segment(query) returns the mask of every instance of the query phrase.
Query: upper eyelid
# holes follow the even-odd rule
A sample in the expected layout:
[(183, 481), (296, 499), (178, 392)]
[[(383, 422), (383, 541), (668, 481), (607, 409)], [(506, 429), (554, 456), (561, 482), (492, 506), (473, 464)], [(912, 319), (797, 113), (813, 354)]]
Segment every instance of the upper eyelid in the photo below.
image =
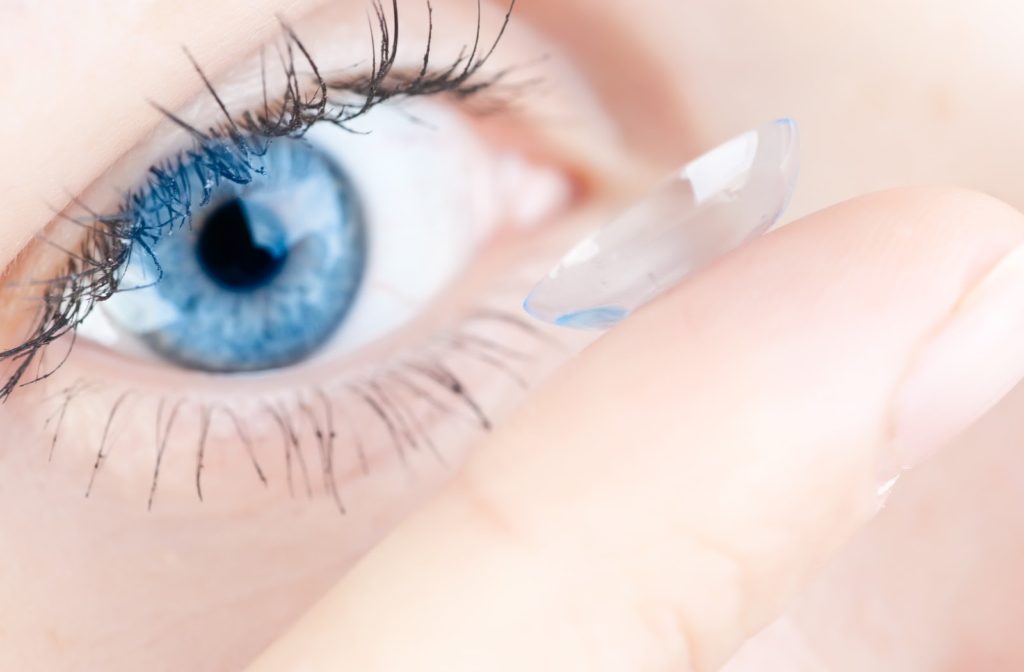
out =
[[(115, 104), (121, 110), (109, 109), (93, 117), (115, 125), (116, 132), (101, 131), (102, 126), (84, 127), (96, 134), (90, 137), (102, 141), (100, 150), (115, 150), (89, 152), (93, 156), (104, 158), (93, 167), (87, 162), (88, 173), (58, 181), (56, 189), (21, 191), (28, 200), (17, 207), (29, 216), (20, 219), (24, 241), (51, 222), (54, 214), (72, 205), (71, 196), (96, 193), (96, 187), (107, 181), (118, 188), (127, 180), (105, 180), (108, 168), (137, 157), (138, 162), (156, 160), (188, 145), (184, 135), (172, 132), (164, 117), (147, 104), (147, 100), (153, 100), (191, 120), (215, 120), (217, 115), (200, 82), (190, 71), (188, 60), (182, 59), (163, 60), (151, 75), (156, 88), (147, 86), (149, 80), (124, 85), (130, 100), (120, 91), (101, 97), (104, 105)], [(286, 17), (289, 25), (294, 25), (307, 40), (314, 33), (317, 60), (324, 63), (326, 70), (345, 71), (355, 64), (368, 59), (365, 3), (327, 2), (304, 3), (299, 15)], [(266, 21), (274, 21), (268, 17), (265, 21), (254, 24), (252, 34), (259, 42), (232, 40), (215, 44), (199, 40), (195, 52), (233, 111), (243, 111), (254, 104), (256, 86), (242, 74), (247, 69), (253, 73), (262, 48), (280, 39), (280, 29), (268, 29)], [(0, 250), (0, 274), (10, 269), (22, 246), (12, 246), (5, 257)], [(357, 31), (344, 38), (343, 25), (350, 25)], [(72, 147), (78, 138), (64, 137), (64, 147)], [(352, 46), (336, 49), (336, 45), (350, 42)], [(162, 50), (172, 46), (154, 41)], [(187, 37), (178, 44), (193, 45)], [(164, 81), (173, 82), (172, 87), (163, 87)], [(150, 57), (144, 57), (145, 64), (154, 60)], [(241, 48), (231, 50), (232, 43)], [(405, 34), (411, 25), (407, 20)]]
[[(109, 198), (111, 187), (118, 190), (134, 187), (139, 174), (162, 159), (190, 149), (196, 143), (191, 131), (223, 131), (226, 124), (223, 110), (227, 111), (235, 121), (259, 108), (266, 98), (273, 105), (285, 91), (287, 84), (280, 80), (282, 49), (308, 43), (290, 23), (283, 22), (275, 40), (246, 55), (227, 72), (208, 78), (203, 65), (192, 59), (192, 66), (203, 86), (190, 100), (172, 110), (159, 101), (149, 101), (161, 114), (156, 123), (80, 194), (94, 196), (100, 187), (107, 191), (99, 196)], [(467, 88), (458, 92), (460, 97), (477, 94), (504, 79), (509, 73), (508, 69), (484, 75), (478, 71), (504, 34), (509, 22), (516, 0), (509, 0), (509, 8), (496, 36), (489, 39), (479, 36), (480, 44), (466, 43), (467, 60), (450, 63), (434, 60), (429, 70), (420, 71), (420, 57), (397, 63), (390, 72), (393, 82), (424, 74), (436, 85), (452, 78), (463, 79)], [(307, 60), (304, 50), (295, 53), (296, 61), (306, 61), (307, 67), (296, 74), (304, 95), (313, 95), (317, 86), (310, 67), (315, 64), (328, 88), (328, 98), (333, 99), (347, 92), (363, 95), (357, 88), (365, 85), (365, 74), (375, 58), (381, 66), (378, 53), (366, 58), (366, 48), (374, 42), (365, 42), (355, 47), (363, 59), (354, 59), (351, 54), (334, 54), (329, 61), (322, 61), (319, 49)], [(181, 67), (188, 69), (191, 56), (186, 50)], [(399, 14), (379, 15), (383, 21), (393, 22)], [(417, 92), (414, 96), (446, 92), (435, 85), (436, 91)], [(384, 0), (389, 8), (397, 8), (397, 0)], [(76, 204), (72, 198), (65, 210), (76, 210)], [(437, 73), (454, 73), (454, 77), (437, 78)], [(270, 79), (266, 82), (261, 80), (264, 67)], [(373, 37), (380, 40), (381, 32), (378, 26)], [(463, 72), (471, 76), (458, 78)]]
[[(218, 126), (205, 127), (191, 123), (183, 116), (158, 106), (172, 125), (189, 136), (193, 148), (181, 150), (200, 159), (205, 145), (212, 143), (240, 146), (244, 153), (264, 139), (302, 136), (313, 124), (325, 121), (350, 130), (349, 125), (377, 105), (396, 99), (451, 93), (464, 97), (478, 94), (501, 81), (509, 71), (502, 71), (483, 79), (477, 77), (508, 28), (515, 0), (511, 0), (497, 36), (489, 43), (481, 41), (482, 14), (478, 13), (476, 35), (471, 48), (465, 49), (451, 65), (438, 69), (430, 63), (433, 29), (433, 15), (428, 16), (428, 35), (422, 63), (412, 70), (397, 68), (399, 13), (397, 0), (392, 0), (390, 17), (378, 0), (374, 1), (378, 31), (371, 26), (371, 38), (379, 41), (379, 52), (374, 51), (369, 69), (359, 74), (331, 77), (323, 72), (302, 40), (289, 25), (282, 23), (284, 47), (278, 50), (279, 70), (284, 76), (281, 96), (271, 94), (265, 48), (259, 52), (260, 76), (260, 105), (247, 108), (239, 115), (232, 112), (218, 86), (214, 85), (191, 54), (186, 54), (220, 115)], [(333, 93), (356, 94), (357, 100), (339, 100)], [(307, 74), (299, 70), (300, 63), (308, 67)], [(247, 137), (257, 138), (252, 143)]]
[[(52, 221), (54, 213), (68, 207), (71, 195), (94, 195), (111, 186), (122, 187), (134, 180), (108, 180), (108, 169), (137, 158), (139, 162), (156, 159), (185, 145), (181, 137), (168, 132), (159, 114), (145, 102), (151, 98), (191, 119), (214, 119), (216, 115), (196, 101), (203, 100), (202, 86), (178, 52), (179, 45), (188, 44), (235, 109), (245, 109), (246, 95), (240, 82), (237, 99), (230, 90), (239, 64), (255, 60), (262, 45), (275, 41), (278, 31), (264, 1), (245, 8), (245, 31), (213, 29), (215, 22), (191, 34), (184, 29), (198, 22), (197, 2), (187, 1), (164, 34), (154, 23), (127, 26), (140, 49), (126, 56), (116, 24), (95, 34), (96, 48), (83, 54), (83, 61), (70, 68), (50, 57), (21, 70), (25, 73), (53, 74), (39, 79), (45, 83), (30, 107), (34, 110), (21, 126), (19, 144), (35, 148), (0, 172), (0, 191), (8, 190), (7, 220), (3, 223), (8, 244), (0, 248), (0, 270), (7, 269), (32, 236)], [(341, 70), (368, 59), (366, 21), (367, 0), (306, 0), (290, 5), (286, 18), (308, 41), (316, 43), (316, 57), (329, 70)], [(438, 62), (443, 64), (445, 49), (458, 50), (457, 42), (472, 41), (472, 25), (465, 25), (472, 2), (436, 0), (444, 32)], [(402, 11), (410, 10), (402, 38), (410, 48), (419, 38), (414, 29), (424, 15), (425, 0), (403, 2)], [(488, 15), (483, 35), (493, 37), (496, 17)], [(87, 68), (97, 76), (86, 80), (72, 75)], [(516, 44), (525, 44), (523, 32), (516, 30)], [(212, 15), (225, 17), (219, 4)]]
[[(226, 136), (231, 127), (239, 128), (244, 117), (249, 116), (266, 100), (275, 111), (288, 84), (281, 83), (275, 88), (272, 80), (268, 83), (252, 74), (265, 69), (272, 76), (295, 61), (274, 63), (273, 58), (285, 54), (264, 45), (230, 73), (213, 81), (187, 51), (183, 64), (187, 67), (190, 61), (205, 87), (178, 111), (172, 111), (155, 101), (150, 103), (163, 114), (160, 121), (91, 185), (81, 191), (84, 196), (72, 196), (67, 207), (55, 212), (54, 221), (67, 220), (71, 212), (101, 212), (117, 215), (95, 202), (116, 193), (121, 201), (126, 189), (138, 188), (138, 176), (151, 166), (159, 166), (163, 160), (197, 148), (197, 135), (202, 134), (209, 140), (217, 140)], [(399, 91), (395, 97), (429, 95), (454, 90), (441, 86), (447, 81), (456, 80), (455, 85), (467, 83), (467, 88), (458, 92), (460, 96), (478, 93), (504, 77), (504, 71), (480, 81), (459, 74), (474, 75), (484, 62), (479, 49), (487, 48), (483, 55), (489, 56), (496, 42), (476, 44), (476, 59), (460, 59), (453, 65), (420, 70), (418, 61), (415, 67), (396, 67), (389, 72), (402, 83), (421, 75), (427, 78), (427, 90)], [(363, 94), (367, 75), (333, 75), (324, 69), (319, 74), (321, 78), (311, 77), (318, 68), (319, 58), (310, 55), (301, 38), (288, 24), (283, 23), (277, 40), (285, 39), (285, 49), (291, 49), (296, 59), (305, 61), (307, 68), (297, 70), (294, 82), (301, 86), (299, 97), (314, 95), (320, 81), (326, 85), (328, 108), (337, 94), (350, 93)], [(498, 37), (502, 37), (516, 0), (510, 0), (510, 8)], [(253, 135), (267, 134), (263, 130), (240, 129)], [(1, 273), (8, 274), (17, 265), (13, 260)], [(308, 124), (296, 124), (296, 132), (301, 133)], [(390, 0), (392, 7), (397, 7), (397, 0)], [(248, 69), (248, 77), (238, 75)], [(353, 107), (362, 112), (359, 103)]]

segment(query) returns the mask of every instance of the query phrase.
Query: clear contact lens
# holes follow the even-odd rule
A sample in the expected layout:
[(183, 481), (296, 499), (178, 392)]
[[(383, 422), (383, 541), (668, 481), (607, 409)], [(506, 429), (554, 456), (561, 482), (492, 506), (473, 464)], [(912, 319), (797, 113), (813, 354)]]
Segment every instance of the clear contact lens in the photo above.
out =
[(798, 134), (795, 122), (785, 118), (738, 136), (691, 162), (616, 219), (575, 246), (532, 291), (524, 303), (525, 310), (538, 319), (568, 327), (582, 329), (608, 329), (703, 266), (755, 236), (765, 233), (780, 218), (792, 194), (798, 171)]

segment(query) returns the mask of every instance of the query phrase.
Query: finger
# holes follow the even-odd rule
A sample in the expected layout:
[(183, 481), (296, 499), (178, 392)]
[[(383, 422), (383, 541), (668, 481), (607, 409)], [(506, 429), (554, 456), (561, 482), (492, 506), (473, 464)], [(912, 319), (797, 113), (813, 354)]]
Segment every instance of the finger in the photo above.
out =
[(1020, 438), (1024, 433), (1024, 386), (1019, 386), (1002, 403), (940, 455), (901, 481), (899, 489), (886, 504), (885, 511), (840, 552), (787, 609), (788, 618), (780, 620), (746, 643), (725, 669), (729, 672), (817, 671), (930, 672), (937, 670), (1015, 671), (1024, 669), (1024, 644), (1016, 634), (1024, 617), (1024, 578), (1019, 570), (1024, 560), (1024, 493), (1020, 475), (1024, 473), (1024, 453), (1020, 449)]
[[(1024, 255), (1013, 251), (1024, 239), (1021, 216), (992, 199), (961, 192), (901, 191), (864, 198), (826, 211), (772, 234), (698, 275), (608, 335), (541, 389), (514, 420), (493, 436), (447, 491), (378, 548), (255, 665), (254, 670), (707, 670), (717, 668), (749, 634), (768, 621), (794, 589), (871, 514), (878, 471), (921, 456), (994, 403), (1024, 372), (1024, 342), (1006, 336), (1024, 326)], [(934, 410), (942, 414), (942, 432), (926, 421)]]

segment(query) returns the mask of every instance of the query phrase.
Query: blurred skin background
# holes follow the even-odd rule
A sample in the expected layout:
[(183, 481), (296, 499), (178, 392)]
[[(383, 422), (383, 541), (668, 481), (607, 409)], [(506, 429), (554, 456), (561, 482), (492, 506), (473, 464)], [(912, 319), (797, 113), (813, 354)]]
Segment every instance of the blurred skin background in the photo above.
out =
[[(721, 140), (776, 117), (794, 117), (803, 129), (803, 169), (791, 216), (802, 215), (869, 191), (915, 184), (969, 187), (1024, 207), (1021, 161), (1024, 54), (1018, 47), (1024, 8), (1010, 0), (829, 3), (807, 0), (701, 2), (686, 0), (521, 0), (495, 65), (530, 63), (545, 78), (544, 93), (522, 93), (524, 105), (542, 113), (509, 129), (490, 121), (486, 132), (506, 147), (522, 141), (539, 163), (600, 176), (528, 232), (486, 249), (494, 267), (523, 265), (541, 250), (558, 250), (577, 232), (599, 224), (652, 179)], [(446, 476), (437, 469), (406, 488), (376, 474), (384, 494), (365, 483), (358, 485), (360, 506), (340, 523), (333, 508), (275, 497), (204, 507), (175, 503), (149, 515), (136, 496), (150, 485), (126, 484), (150, 468), (129, 464), (109, 477), (113, 486), (97, 500), (80, 497), (96, 445), (84, 440), (100, 420), (65, 441), (66, 462), (48, 463), (49, 436), (38, 428), (54, 408), (25, 393), (0, 408), (0, 637), (0, 668), (14, 670), (218, 670), (238, 668), (255, 655)], [(365, 2), (353, 0), (23, 2), (3, 0), (0, 4), (0, 202), (0, 265), (9, 265), (73, 195), (83, 194), (162, 120), (148, 100), (177, 110), (201, 95), (202, 85), (180, 51), (185, 44), (211, 78), (221, 77), (279, 35), (278, 15), (294, 23), (299, 33), (326, 10), (341, 37), (365, 40)], [(797, 627), (831, 670), (1009, 670), (1024, 667), (1011, 627), (1024, 617), (1024, 584), (1016, 570), (1024, 556), (1020, 451), (1024, 395), (1011, 397), (937, 461), (910, 475), (881, 518), (864, 532), (764, 638), (784, 638)], [(465, 0), (436, 0), (438, 53), (455, 53), (471, 36), (476, 5)], [(421, 0), (402, 0), (401, 4), (415, 53), (426, 18)], [(458, 293), (469, 296), (493, 280), (486, 272), (470, 272)], [(504, 7), (488, 7), (484, 27), (493, 35)], [(311, 36), (308, 45), (315, 55), (323, 42)], [(72, 360), (68, 366), (88, 370), (93, 364)]]

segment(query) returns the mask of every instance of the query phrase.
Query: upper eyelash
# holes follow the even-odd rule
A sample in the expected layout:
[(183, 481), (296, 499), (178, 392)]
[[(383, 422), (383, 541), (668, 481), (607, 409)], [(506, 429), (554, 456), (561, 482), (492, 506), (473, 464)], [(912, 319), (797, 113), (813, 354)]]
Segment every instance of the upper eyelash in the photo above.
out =
[[(259, 112), (249, 110), (233, 117), (198, 63), (185, 52), (224, 117), (220, 124), (202, 131), (170, 111), (155, 105), (167, 118), (193, 136), (194, 146), (172, 159), (152, 166), (145, 184), (127, 193), (117, 213), (110, 215), (97, 214), (76, 198), (72, 201), (87, 214), (82, 218), (59, 214), (58, 218), (88, 230), (80, 249), (72, 252), (41, 236), (39, 240), (69, 255), (62, 274), (43, 282), (43, 294), (32, 335), (22, 344), (0, 352), (0, 363), (14, 362), (14, 368), (0, 388), (0, 403), (6, 401), (17, 388), (51, 377), (70, 356), (76, 330), (97, 305), (120, 291), (123, 271), (134, 253), (149, 254), (153, 242), (165, 232), (191, 222), (188, 170), (194, 171), (204, 188), (202, 204), (223, 180), (244, 182), (261, 169), (253, 163), (275, 138), (301, 138), (315, 123), (326, 122), (351, 131), (349, 124), (384, 102), (446, 93), (464, 99), (492, 87), (508, 74), (502, 70), (483, 79), (477, 76), (507, 31), (517, 0), (511, 0), (499, 32), (485, 52), (481, 40), (482, 14), (481, 0), (477, 0), (476, 33), (471, 47), (465, 47), (448, 67), (434, 71), (429, 63), (433, 44), (433, 8), (428, 0), (428, 37), (421, 68), (411, 73), (396, 71), (400, 27), (398, 0), (391, 0), (390, 18), (380, 0), (374, 0), (369, 25), (372, 43), (370, 71), (366, 74), (327, 79), (297, 34), (282, 21), (285, 45), (279, 53), (286, 91), (273, 105), (268, 101), (265, 51), (261, 53), (263, 104)], [(68, 351), (56, 365), (42, 372), (41, 353), (52, 343), (71, 333)], [(331, 100), (332, 91), (358, 97), (359, 103)], [(39, 368), (30, 380), (24, 380), (34, 362)], [(297, 62), (307, 65), (311, 72), (299, 74)], [(302, 86), (308, 79), (314, 86)]]

